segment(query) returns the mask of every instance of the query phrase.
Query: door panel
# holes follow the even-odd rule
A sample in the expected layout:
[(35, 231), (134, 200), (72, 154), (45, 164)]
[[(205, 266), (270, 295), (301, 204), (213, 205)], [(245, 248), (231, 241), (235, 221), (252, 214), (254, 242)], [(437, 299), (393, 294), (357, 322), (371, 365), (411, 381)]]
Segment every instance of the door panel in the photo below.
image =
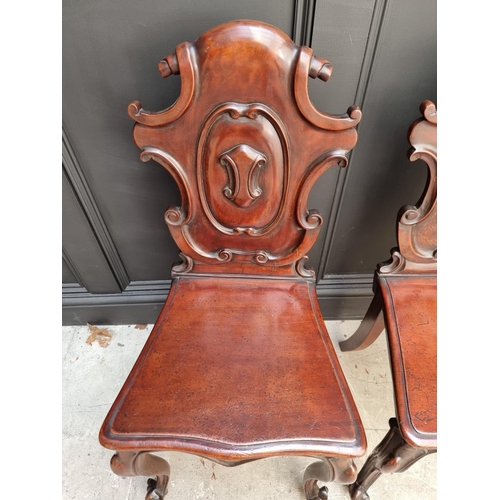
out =
[(417, 203), (424, 189), (427, 176), (427, 168), (423, 162), (411, 163), (406, 156), (409, 146), (406, 138), (408, 127), (419, 115), (419, 104), (426, 98), (436, 103), (436, 6), (434, 1), (424, 0), (417, 2), (410, 0), (400, 0), (396, 2), (388, 2), (381, 24), (377, 46), (363, 104), (363, 119), (358, 128), (359, 141), (352, 155), (338, 220), (330, 247), (330, 254), (325, 271), (326, 275), (340, 275), (373, 272), (377, 263), (390, 259), (390, 249), (396, 245), (396, 231), (397, 213), (403, 205)]
[(88, 291), (92, 293), (115, 293), (121, 291), (111, 271), (93, 232), (64, 171), (63, 170), (62, 183), (62, 202), (63, 206), (62, 229), (63, 236), (62, 240), (63, 252), (68, 269), (71, 269), (72, 274), (77, 282)]

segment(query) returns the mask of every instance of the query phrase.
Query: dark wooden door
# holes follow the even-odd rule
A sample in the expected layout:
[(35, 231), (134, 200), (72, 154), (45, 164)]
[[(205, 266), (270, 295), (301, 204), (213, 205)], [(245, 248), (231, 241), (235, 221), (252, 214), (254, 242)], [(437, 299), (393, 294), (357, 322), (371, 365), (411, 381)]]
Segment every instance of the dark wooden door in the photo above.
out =
[(317, 288), (325, 319), (361, 319), (370, 301), (373, 272), (378, 262), (388, 259), (395, 242), (396, 213), (402, 205), (416, 203), (425, 186), (427, 169), (406, 160), (408, 124), (418, 116), (419, 103), (426, 98), (436, 102), (436, 2), (431, 0), (282, 0), (270, 1), (217, 0), (205, 3), (194, 0), (108, 2), (104, 0), (85, 2), (66, 0), (63, 4), (63, 263), (63, 324), (153, 323), (169, 290), (171, 264), (178, 261), (178, 251), (162, 218), (167, 207), (181, 200), (175, 182), (163, 168), (154, 162), (142, 163), (131, 135), (133, 123), (127, 114), (127, 104), (138, 99), (146, 109), (164, 109), (175, 101), (179, 91), (179, 78), (161, 79), (155, 64), (183, 40), (192, 41), (209, 28), (232, 19), (254, 19), (271, 23), (292, 37), (297, 44), (310, 45), (317, 55), (330, 61), (335, 69), (329, 81), (309, 80), (311, 100), (320, 110), (343, 114), (351, 104), (358, 104), (363, 112), (358, 141), (347, 169), (329, 169), (316, 184), (309, 198), (309, 208), (319, 209), (325, 220), (319, 239), (309, 255), (318, 275)]

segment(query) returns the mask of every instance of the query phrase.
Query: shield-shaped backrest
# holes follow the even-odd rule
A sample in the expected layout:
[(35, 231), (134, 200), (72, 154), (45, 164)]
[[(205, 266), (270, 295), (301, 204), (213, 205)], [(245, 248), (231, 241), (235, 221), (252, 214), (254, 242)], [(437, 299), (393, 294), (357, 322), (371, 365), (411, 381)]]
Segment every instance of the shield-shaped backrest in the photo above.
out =
[(328, 79), (333, 69), (328, 62), (314, 56), (310, 48), (297, 46), (281, 31), (267, 24), (251, 21), (235, 21), (217, 27), (205, 33), (193, 43), (184, 42), (178, 46), (173, 54), (160, 61), (159, 68), (164, 77), (181, 74), (181, 94), (173, 106), (161, 112), (146, 112), (137, 101), (129, 105), (129, 114), (137, 123), (134, 128), (134, 138), (144, 161), (155, 159), (173, 175), (182, 194), (182, 206), (168, 208), (165, 219), (181, 252), (183, 263), (173, 269), (173, 275), (192, 274), (258, 275), (313, 278), (314, 272), (304, 267), (307, 253), (317, 237), (323, 219), (317, 211), (307, 209), (307, 198), (313, 184), (324, 171), (333, 165), (347, 166), (346, 155), (356, 143), (357, 134), (354, 128), (361, 118), (361, 111), (353, 105), (344, 116), (321, 113), (310, 102), (307, 90), (308, 77)]

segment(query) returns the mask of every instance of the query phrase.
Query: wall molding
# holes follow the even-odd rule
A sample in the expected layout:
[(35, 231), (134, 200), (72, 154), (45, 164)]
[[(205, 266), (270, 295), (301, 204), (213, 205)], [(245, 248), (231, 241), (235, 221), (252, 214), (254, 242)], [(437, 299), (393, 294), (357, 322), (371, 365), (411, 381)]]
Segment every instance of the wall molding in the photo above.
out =
[(62, 285), (62, 289), (63, 297), (66, 295), (72, 294), (76, 294), (89, 293), (80, 283), (63, 283)]
[(294, 43), (300, 46), (305, 45), (311, 48), (312, 44), (315, 10), (316, 6), (316, 0), (295, 0), (294, 13), (294, 19), (292, 37)]
[[(171, 280), (133, 281), (122, 293), (106, 294), (92, 294), (77, 284), (63, 284), (63, 325), (80, 325), (88, 323), (101, 325), (108, 324), (115, 324), (154, 323), (163, 306), (169, 292), (171, 284)], [(339, 320), (362, 319), (373, 296), (372, 290), (373, 274), (360, 275), (330, 276), (320, 281), (317, 285), (318, 298), (323, 316), (327, 320)]]
[(373, 295), (372, 290), (374, 279), (374, 273), (358, 274), (334, 275), (327, 275), (317, 283), (317, 289), (318, 295), (345, 292), (352, 295), (358, 293), (366, 295), (366, 290), (369, 290), (369, 294)]
[(361, 320), (365, 314), (373, 297), (373, 290), (372, 292), (374, 274), (353, 274), (351, 275), (328, 275), (317, 283), (317, 294), (322, 314), (325, 320)]
[[(386, 16), (387, 6), (390, 0), (376, 0), (374, 7), (366, 44), (365, 51), (359, 77), (355, 95), (354, 103), (360, 107), (362, 111), (365, 103), (366, 97), (368, 91), (370, 78), (377, 53), (377, 49)], [(356, 147), (348, 154), (349, 167), (340, 170), (334, 191), (332, 207), (328, 218), (328, 222), (326, 226), (325, 242), (323, 245), (318, 268), (317, 276), (324, 276), (325, 271), (330, 258), (334, 239), (340, 214), (340, 208), (342, 204), (351, 166), (356, 155)], [(357, 127), (358, 132), (363, 126), (363, 119)]]
[(62, 325), (83, 325), (89, 323), (96, 325), (113, 324), (150, 324), (155, 322), (168, 295), (171, 284), (171, 280), (155, 280), (153, 281), (141, 281), (131, 282), (122, 293), (106, 294), (91, 294), (81, 287), (76, 287), (71, 284), (63, 286), (62, 307)]
[(118, 305), (147, 303), (160, 301), (164, 303), (169, 292), (171, 284), (171, 280), (153, 280), (151, 281), (143, 281), (131, 282), (123, 292), (102, 294), (91, 293), (85, 290), (85, 288), (76, 286), (79, 284), (64, 284), (62, 294), (63, 307), (84, 305), (88, 306), (111, 305)]
[[(84, 279), (82, 277), (78, 271), (72, 260), (69, 256), (65, 250), (63, 245), (62, 252), (62, 257), (64, 261), (70, 270), (76, 280), (77, 279), (78, 283), (72, 285), (78, 286), (80, 288), (85, 291), (87, 291)], [(63, 294), (66, 287), (68, 288), (67, 284), (63, 283)]]
[[(364, 105), (366, 96), (373, 67), (376, 58), (379, 42), (388, 10), (388, 5), (391, 0), (376, 0), (374, 6), (372, 18), (368, 34), (366, 46), (355, 96), (355, 102), (359, 102), (360, 108)], [(362, 122), (361, 120), (360, 127)]]
[[(114, 276), (120, 287), (124, 291), (129, 284), (130, 280), (99, 209), (90, 187), (86, 179), (81, 166), (76, 156), (64, 127), (62, 128), (62, 165), (74, 192), (89, 222), (91, 228)], [(81, 276), (74, 275), (79, 280)]]

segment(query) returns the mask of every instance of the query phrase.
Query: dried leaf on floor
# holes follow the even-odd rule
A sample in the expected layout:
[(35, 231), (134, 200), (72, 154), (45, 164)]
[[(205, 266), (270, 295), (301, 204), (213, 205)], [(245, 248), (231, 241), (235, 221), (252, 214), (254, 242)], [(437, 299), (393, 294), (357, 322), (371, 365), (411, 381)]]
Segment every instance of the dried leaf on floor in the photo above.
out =
[(96, 339), (100, 346), (104, 348), (108, 347), (112, 338), (112, 334), (105, 328), (101, 329), (97, 327), (90, 324), (86, 324), (89, 328), (91, 333), (85, 342), (91, 345)]
[(143, 330), (147, 328), (147, 324), (136, 324), (135, 327), (135, 329)]

